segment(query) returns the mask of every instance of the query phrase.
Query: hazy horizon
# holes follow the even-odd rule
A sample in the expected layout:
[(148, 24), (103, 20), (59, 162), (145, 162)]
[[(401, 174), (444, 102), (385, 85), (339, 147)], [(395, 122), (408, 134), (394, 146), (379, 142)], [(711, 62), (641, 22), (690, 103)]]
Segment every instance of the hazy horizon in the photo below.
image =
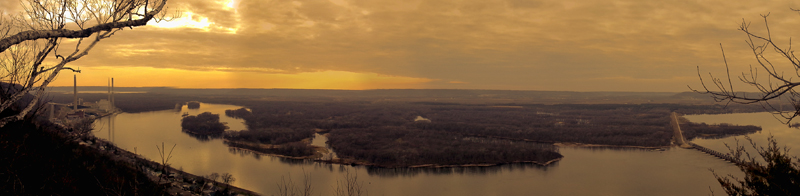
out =
[[(604, 92), (615, 93), (683, 93), (692, 92), (691, 90), (681, 91), (582, 91), (560, 90), (529, 90), (507, 89), (458, 89), (454, 88), (452, 89), (418, 88), (402, 88), (370, 89), (325, 89), (303, 88), (187, 88), (164, 86), (115, 86), (115, 88), (140, 88), (144, 89), (151, 88), (182, 89), (203, 90), (235, 89), (240, 89), (247, 90), (245, 89), (260, 90), (320, 90), (343, 91), (360, 91), (383, 90), (463, 90), (468, 91), (472, 90), (479, 91), (528, 91), (551, 92), (575, 92), (600, 93)], [(84, 86), (78, 85), (77, 88), (107, 88), (107, 86)], [(73, 89), (72, 85), (68, 86), (48, 86), (48, 88), (66, 88)]]

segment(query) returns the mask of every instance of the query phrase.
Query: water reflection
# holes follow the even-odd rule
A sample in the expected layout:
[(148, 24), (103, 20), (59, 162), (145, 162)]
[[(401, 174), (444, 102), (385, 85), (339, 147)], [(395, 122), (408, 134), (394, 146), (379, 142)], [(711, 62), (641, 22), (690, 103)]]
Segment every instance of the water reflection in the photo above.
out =
[[(800, 150), (795, 150), (800, 148), (800, 130), (790, 127), (774, 118), (771, 114), (765, 112), (763, 113), (749, 113), (731, 114), (709, 115), (688, 115), (684, 117), (693, 122), (705, 122), (711, 124), (718, 124), (723, 123), (743, 125), (755, 125), (760, 126), (763, 130), (750, 134), (746, 134), (746, 136), (752, 138), (754, 142), (760, 146), (766, 145), (769, 135), (774, 135), (780, 146), (786, 146), (791, 149), (789, 152), (791, 156), (800, 156)], [(694, 138), (692, 142), (713, 150), (724, 153), (730, 152), (725, 145), (735, 146), (737, 142), (745, 148), (751, 155), (758, 156), (756, 151), (748, 142), (743, 135), (737, 135), (728, 137)]]
[[(303, 174), (308, 173), (317, 195), (328, 195), (346, 170), (356, 174), (370, 195), (400, 196), (408, 195), (467, 196), (499, 195), (708, 195), (710, 189), (718, 193), (723, 191), (708, 169), (712, 168), (721, 173), (736, 173), (738, 169), (729, 163), (695, 150), (672, 148), (662, 151), (643, 149), (578, 148), (562, 147), (559, 151), (565, 156), (562, 160), (548, 166), (540, 166), (533, 164), (510, 164), (492, 167), (392, 169), (358, 166), (325, 164), (306, 160), (295, 160), (261, 155), (244, 150), (229, 147), (220, 139), (209, 138), (202, 142), (197, 138), (181, 131), (180, 121), (182, 111), (194, 115), (204, 112), (220, 114), (229, 109), (238, 109), (242, 106), (203, 104), (200, 109), (194, 110), (148, 112), (135, 114), (125, 113), (110, 117), (117, 121), (109, 122), (107, 118), (96, 121), (96, 136), (108, 139), (115, 138), (114, 143), (121, 148), (131, 151), (138, 149), (138, 154), (153, 160), (160, 158), (155, 145), (164, 142), (168, 145), (177, 144), (174, 157), (169, 163), (175, 167), (182, 167), (184, 171), (200, 175), (215, 173), (231, 173), (239, 180), (233, 184), (266, 195), (278, 194), (276, 184), (284, 177), (303, 180)], [(800, 137), (796, 128), (786, 133), (773, 129), (780, 142), (790, 144), (800, 149)], [(233, 131), (247, 129), (242, 120), (220, 115), (220, 121), (227, 122)], [(104, 129), (113, 123), (115, 131), (110, 134)], [(316, 137), (313, 143), (324, 144), (323, 137)], [(767, 115), (769, 122), (776, 121)]]
[(239, 155), (241, 157), (251, 156), (256, 159), (259, 160), (260, 160), (262, 155), (258, 153), (253, 152), (249, 150), (233, 147), (229, 147), (228, 150), (231, 154)]
[(530, 163), (516, 163), (479, 167), (452, 167), (430, 168), (387, 168), (366, 166), (367, 174), (382, 177), (412, 177), (423, 174), (426, 175), (451, 175), (455, 174), (468, 175), (478, 175), (497, 174), (503, 172), (522, 172), (529, 169), (536, 169), (546, 171), (548, 168), (557, 166), (557, 162), (546, 166)]
[(760, 130), (753, 133), (735, 134), (716, 135), (701, 136), (697, 136), (695, 139), (714, 140), (730, 138), (733, 138), (741, 136), (756, 134), (760, 134), (762, 130)]
[(633, 152), (636, 151), (663, 151), (668, 149), (670, 147), (662, 148), (641, 148), (623, 147), (601, 146), (591, 146), (581, 147), (567, 146), (563, 146), (565, 147), (560, 147), (561, 149), (565, 148), (580, 149), (594, 151), (594, 152), (611, 151)]
[(289, 158), (277, 157), (279, 162), (291, 165), (309, 165), (315, 163), (313, 160), (305, 159), (293, 159)]
[(207, 142), (213, 139), (218, 139), (222, 138), (223, 133), (209, 134), (197, 134), (189, 132), (185, 131), (187, 130), (182, 130), (182, 132), (202, 142)]

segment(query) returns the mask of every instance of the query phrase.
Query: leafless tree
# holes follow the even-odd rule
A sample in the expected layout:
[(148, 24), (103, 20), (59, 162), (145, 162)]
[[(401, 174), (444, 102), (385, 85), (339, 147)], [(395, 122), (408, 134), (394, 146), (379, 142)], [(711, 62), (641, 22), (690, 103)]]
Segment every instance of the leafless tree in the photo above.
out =
[(218, 180), (216, 179), (219, 178), (219, 174), (217, 173), (213, 173), (211, 174), (206, 176), (206, 178), (210, 179), (210, 180), (214, 181)]
[[(769, 13), (763, 16), (765, 34), (758, 34), (751, 30), (749, 22), (743, 21), (739, 28), (747, 37), (746, 42), (751, 50), (753, 56), (758, 64), (749, 66), (749, 72), (744, 72), (735, 77), (742, 83), (749, 87), (758, 92), (752, 93), (744, 92), (739, 89), (735, 89), (731, 77), (730, 68), (721, 45), (723, 60), (726, 67), (726, 78), (716, 77), (709, 72), (709, 77), (712, 85), (707, 84), (700, 72), (699, 65), (697, 70), (702, 86), (702, 90), (691, 89), (696, 92), (708, 94), (718, 102), (746, 104), (759, 104), (768, 111), (772, 113), (784, 123), (789, 124), (792, 119), (800, 115), (800, 95), (795, 89), (800, 83), (795, 77), (800, 77), (800, 60), (795, 56), (790, 37), (788, 45), (781, 47), (773, 39), (768, 22)], [(800, 10), (791, 9), (796, 12), (800, 12)]]
[(96, 119), (90, 118), (81, 118), (83, 119), (78, 119), (71, 122), (72, 131), (71, 135), (74, 139), (86, 137), (93, 129), (94, 131), (94, 120)]
[(102, 40), (110, 37), (120, 30), (146, 25), (149, 20), (159, 21), (166, 19), (165, 12), (167, 0), (21, 0), (22, 12), (15, 14), (0, 13), (0, 81), (10, 85), (3, 85), (0, 94), (0, 113), (27, 95), (32, 94), (34, 99), (22, 107), (18, 114), (11, 116), (0, 118), (0, 128), (9, 122), (20, 120), (34, 107), (46, 88), (62, 70), (80, 71), (64, 66), (84, 56)]
[(224, 181), (222, 182), (228, 184), (233, 183), (236, 179), (232, 176), (234, 175), (227, 173), (225, 173), (221, 175), (221, 179)]
[(236, 178), (231, 174), (227, 173), (225, 173), (221, 175), (221, 179), (225, 185), (225, 190), (226, 190), (230, 189), (230, 185), (235, 182)]
[(358, 196), (365, 195), (364, 191), (363, 182), (359, 182), (357, 173), (351, 174), (349, 169), (344, 169), (345, 173), (343, 175), (344, 180), (337, 180), (337, 185), (334, 189), (334, 194), (332, 195), (339, 196)]
[(160, 148), (157, 144), (156, 146), (158, 150), (159, 154), (161, 158), (161, 168), (160, 168), (162, 173), (160, 176), (158, 183), (160, 184), (161, 181), (166, 179), (169, 175), (169, 161), (172, 157), (172, 154), (177, 144), (174, 144), (169, 153), (166, 152), (166, 149), (164, 145), (164, 142), (162, 142), (162, 146)]
[[(759, 90), (755, 94), (735, 91), (727, 61), (723, 49), (723, 57), (726, 67), (726, 78), (718, 78), (709, 73), (712, 82), (716, 89), (709, 89), (703, 80), (698, 66), (698, 75), (703, 85), (703, 91), (693, 90), (702, 93), (709, 94), (718, 102), (749, 104), (757, 103), (769, 111), (781, 121), (788, 124), (800, 114), (800, 95), (794, 87), (800, 86), (800, 82), (796, 81), (795, 77), (800, 77), (800, 60), (795, 55), (789, 38), (788, 46), (782, 47), (776, 43), (772, 36), (768, 22), (769, 14), (763, 15), (765, 34), (757, 34), (749, 29), (750, 23), (743, 21), (739, 29), (747, 35), (746, 41), (758, 65), (750, 67), (749, 72), (745, 72), (738, 76), (738, 80), (750, 87)], [(728, 195), (792, 195), (800, 191), (798, 184), (800, 177), (800, 161), (795, 157), (788, 156), (788, 147), (779, 148), (774, 137), (769, 136), (767, 148), (760, 147), (748, 137), (745, 137), (756, 151), (762, 158), (764, 162), (758, 161), (747, 152), (744, 147), (737, 143), (735, 147), (728, 146), (731, 154), (736, 160), (737, 166), (745, 174), (745, 178), (741, 179), (730, 175), (713, 174)], [(792, 11), (800, 12), (800, 10), (792, 9)]]
[(303, 169), (304, 177), (302, 186), (298, 188), (298, 184), (295, 184), (289, 176), (288, 180), (282, 176), (280, 183), (277, 184), (279, 191), (278, 196), (311, 196), (313, 190), (310, 182), (311, 182), (310, 174), (306, 173)]

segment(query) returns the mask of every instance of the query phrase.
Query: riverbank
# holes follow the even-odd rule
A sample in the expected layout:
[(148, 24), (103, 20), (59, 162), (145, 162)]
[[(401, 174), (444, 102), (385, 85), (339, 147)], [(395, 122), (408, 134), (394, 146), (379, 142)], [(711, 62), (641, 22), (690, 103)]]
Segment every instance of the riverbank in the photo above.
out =
[(642, 146), (620, 145), (616, 145), (594, 144), (577, 143), (571, 142), (557, 142), (553, 145), (560, 147), (576, 147), (593, 148), (597, 147), (618, 148), (625, 148), (646, 149), (660, 149), (672, 147), (673, 146)]
[(500, 163), (473, 164), (450, 165), (428, 164), (415, 165), (398, 167), (394, 166), (380, 165), (363, 161), (354, 160), (352, 159), (335, 158), (328, 160), (314, 160), (315, 162), (319, 162), (333, 164), (348, 165), (355, 166), (353, 165), (366, 166), (385, 168), (457, 168), (480, 167), (487, 167), (500, 166), (502, 165), (519, 163), (534, 164), (541, 166), (547, 166), (551, 164), (561, 160), (563, 158), (557, 158), (546, 162), (528, 161), (520, 161)]
[(300, 142), (312, 148), (314, 153), (312, 155), (302, 156), (295, 156), (277, 153), (276, 151), (280, 151), (281, 148), (286, 148), (286, 145), (277, 145), (257, 143), (254, 142), (236, 141), (228, 139), (223, 139), (223, 143), (227, 145), (232, 148), (249, 151), (261, 155), (265, 155), (284, 158), (293, 159), (314, 159), (321, 158), (324, 154), (329, 153), (327, 149), (323, 147), (307, 145), (310, 143), (309, 139), (305, 139)]
[(553, 159), (545, 162), (535, 161), (514, 161), (510, 162), (488, 163), (466, 164), (453, 164), (449, 165), (437, 164), (422, 164), (406, 166), (382, 165), (353, 159), (341, 158), (336, 158), (322, 159), (323, 155), (329, 153), (328, 149), (324, 147), (309, 145), (311, 142), (310, 138), (302, 140), (301, 142), (312, 147), (314, 150), (314, 155), (304, 156), (291, 156), (282, 154), (274, 153), (274, 150), (282, 147), (282, 145), (277, 145), (240, 141), (235, 141), (227, 139), (223, 139), (223, 142), (227, 145), (238, 150), (243, 150), (260, 155), (264, 155), (283, 158), (299, 160), (311, 160), (322, 163), (345, 165), (356, 165), (376, 167), (387, 168), (443, 168), (466, 167), (488, 167), (508, 164), (523, 163), (533, 164), (541, 166), (547, 166), (562, 159), (560, 158)]
[(174, 195), (205, 195), (218, 194), (226, 192), (243, 195), (259, 195), (258, 193), (238, 187), (213, 180), (206, 177), (188, 173), (170, 166), (159, 163), (145, 158), (135, 153), (119, 148), (111, 142), (91, 136), (87, 136), (77, 140), (80, 145), (96, 149), (100, 152), (117, 160), (123, 161), (130, 164), (135, 165), (154, 182), (167, 187), (167, 193)]
[[(64, 183), (49, 186), (61, 187), (66, 190), (73, 189), (79, 189), (77, 193), (83, 193), (93, 188), (82, 188), (73, 183), (96, 185), (101, 187), (95, 189), (96, 193), (84, 194), (77, 195), (117, 194), (172, 195), (204, 195), (221, 194), (260, 195), (255, 192), (182, 171), (182, 170), (166, 165), (150, 160), (136, 153), (118, 147), (113, 143), (89, 134), (78, 135), (47, 121), (41, 121), (36, 124), (37, 130), (28, 130), (28, 134), (46, 134), (45, 138), (49, 137), (55, 141), (41, 142), (32, 142), (37, 144), (36, 148), (54, 144), (62, 146), (51, 151), (56, 151), (61, 156), (93, 157), (91, 158), (76, 158), (80, 160), (91, 160), (91, 162), (80, 161), (89, 171), (93, 168), (101, 168), (102, 174), (94, 174), (94, 179), (77, 179), (78, 182)], [(40, 192), (46, 195), (57, 193), (66, 195), (72, 191), (56, 190), (49, 192)], [(66, 175), (83, 175), (78, 172), (74, 172), (72, 168)], [(25, 186), (34, 187), (30, 180), (26, 180)], [(54, 169), (58, 165), (64, 164), (63, 160), (53, 164)], [(50, 159), (37, 159), (37, 162), (46, 162)], [(33, 136), (27, 137), (26, 141), (34, 141)], [(112, 179), (96, 175), (110, 175)], [(65, 149), (69, 152), (62, 152), (58, 149)], [(40, 172), (48, 170), (36, 169)], [(117, 186), (113, 183), (122, 183)], [(143, 177), (131, 177), (130, 175)], [(97, 165), (100, 162), (102, 166)]]
[(165, 192), (165, 188), (150, 181), (146, 175), (138, 170), (136, 166), (99, 152), (97, 149), (83, 146), (72, 136), (65, 131), (50, 123), (45, 123), (46, 126), (37, 126), (28, 121), (17, 121), (8, 123), (0, 129), (0, 178), (5, 183), (0, 183), (0, 195), (97, 195), (130, 194), (136, 192), (143, 195), (160, 195)]

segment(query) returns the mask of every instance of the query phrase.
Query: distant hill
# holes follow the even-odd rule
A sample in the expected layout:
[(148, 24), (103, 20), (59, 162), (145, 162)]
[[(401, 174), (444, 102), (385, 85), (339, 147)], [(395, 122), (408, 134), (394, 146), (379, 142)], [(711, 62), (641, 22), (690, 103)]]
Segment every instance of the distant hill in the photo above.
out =
[[(585, 92), (563, 91), (529, 91), (507, 90), (473, 90), (451, 89), (390, 89), (368, 90), (331, 90), (309, 89), (187, 89), (164, 87), (115, 87), (115, 92), (119, 94), (128, 93), (145, 93), (164, 96), (168, 95), (186, 97), (207, 97), (244, 99), (255, 98), (260, 100), (323, 101), (349, 100), (372, 101), (416, 101), (477, 104), (496, 104), (500, 103), (521, 104), (633, 104), (656, 103), (693, 104), (711, 104), (715, 103), (709, 96), (692, 92)], [(104, 86), (79, 86), (78, 91), (82, 94), (91, 94), (106, 93), (109, 89)], [(47, 88), (49, 92), (71, 94), (74, 87), (64, 86)]]

